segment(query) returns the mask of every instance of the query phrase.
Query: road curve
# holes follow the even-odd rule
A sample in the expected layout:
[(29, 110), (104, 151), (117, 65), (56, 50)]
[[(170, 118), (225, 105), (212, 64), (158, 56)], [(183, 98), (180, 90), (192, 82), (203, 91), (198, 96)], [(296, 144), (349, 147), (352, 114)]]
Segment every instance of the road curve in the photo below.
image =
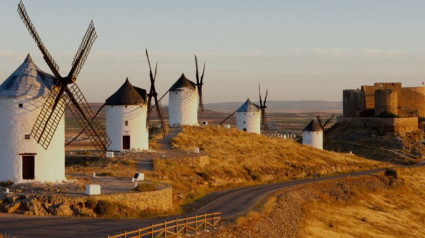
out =
[(188, 212), (183, 215), (149, 219), (102, 219), (71, 217), (46, 217), (15, 215), (0, 214), (0, 234), (15, 236), (19, 238), (24, 237), (103, 237), (119, 233), (126, 229), (128, 231), (147, 226), (167, 220), (171, 220), (179, 217), (190, 216), (196, 214), (202, 214), (206, 212), (217, 211), (221, 211), (224, 218), (231, 218), (242, 214), (246, 212), (251, 208), (261, 199), (273, 192), (286, 188), (309, 183), (314, 183), (323, 181), (340, 179), (373, 174), (383, 171), (384, 169), (371, 170), (338, 175), (326, 177), (311, 178), (300, 180), (294, 180), (270, 184), (261, 185), (238, 188), (219, 192), (209, 195), (187, 208)]

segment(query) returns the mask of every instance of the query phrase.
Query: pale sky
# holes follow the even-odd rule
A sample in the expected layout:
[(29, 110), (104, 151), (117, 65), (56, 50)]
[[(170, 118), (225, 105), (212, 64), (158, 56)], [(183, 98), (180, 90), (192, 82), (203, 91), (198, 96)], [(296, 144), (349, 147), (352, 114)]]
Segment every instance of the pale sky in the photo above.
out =
[[(195, 81), (195, 71), (193, 55), (197, 53), (200, 63), (207, 62), (204, 90), (204, 102), (244, 101), (248, 96), (257, 101), (257, 88), (259, 83), (265, 88), (269, 88), (269, 100), (323, 100), (340, 101), (343, 89), (354, 88), (380, 81), (400, 81), (406, 86), (418, 86), (425, 80), (425, 1), (358, 0), (264, 1), (232, 0), (196, 1), (170, 1), (42, 0), (25, 0), (24, 4), (43, 41), (61, 68), (62, 75), (68, 73), (72, 60), (89, 23), (93, 18), (98, 36), (86, 63), (79, 76), (77, 83), (90, 102), (104, 102), (128, 77), (135, 86), (149, 88), (148, 69), (144, 49), (148, 47), (152, 61), (158, 61), (157, 89), (159, 94), (164, 93), (184, 72), (189, 79)], [(0, 81), (5, 80), (22, 62), (29, 51), (39, 68), (50, 72), (39, 51), (17, 13), (17, 0), (0, 1)]]

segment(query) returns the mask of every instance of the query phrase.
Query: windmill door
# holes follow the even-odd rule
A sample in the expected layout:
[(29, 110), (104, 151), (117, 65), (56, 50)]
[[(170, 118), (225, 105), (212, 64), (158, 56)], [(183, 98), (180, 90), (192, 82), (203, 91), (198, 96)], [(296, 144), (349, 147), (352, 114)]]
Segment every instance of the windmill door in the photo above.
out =
[(123, 136), (123, 149), (125, 150), (129, 150), (130, 148), (130, 136)]
[(22, 178), (27, 180), (31, 180), (34, 179), (35, 161), (35, 156), (23, 156), (22, 159)]

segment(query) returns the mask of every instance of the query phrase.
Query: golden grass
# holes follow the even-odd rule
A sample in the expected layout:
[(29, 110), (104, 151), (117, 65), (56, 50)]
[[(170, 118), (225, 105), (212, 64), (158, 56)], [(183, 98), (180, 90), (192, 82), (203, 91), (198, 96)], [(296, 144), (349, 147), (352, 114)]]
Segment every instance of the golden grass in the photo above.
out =
[(353, 194), (353, 198), (348, 201), (339, 201), (329, 198), (320, 199), (308, 203), (304, 205), (303, 210), (304, 211), (299, 234), (300, 237), (425, 237), (425, 191), (425, 168), (417, 168), (413, 169), (398, 169), (398, 175), (403, 178), (398, 180), (403, 184), (398, 186), (394, 186), (387, 189), (382, 189), (373, 192), (361, 189), (357, 192)]
[(371, 169), (384, 166), (385, 164), (352, 155), (320, 150), (307, 146), (302, 145), (292, 140), (286, 140), (238, 131), (237, 129), (228, 129), (210, 126), (212, 127), (185, 127), (172, 141), (173, 148), (191, 151), (197, 147), (209, 154), (210, 164), (204, 168), (190, 167), (169, 161), (158, 159), (154, 161), (155, 171), (149, 174), (151, 178), (168, 182), (172, 185), (175, 192), (187, 197), (186, 203), (192, 201), (209, 192), (220, 189), (250, 184), (254, 184), (312, 176), (319, 176), (351, 171)]

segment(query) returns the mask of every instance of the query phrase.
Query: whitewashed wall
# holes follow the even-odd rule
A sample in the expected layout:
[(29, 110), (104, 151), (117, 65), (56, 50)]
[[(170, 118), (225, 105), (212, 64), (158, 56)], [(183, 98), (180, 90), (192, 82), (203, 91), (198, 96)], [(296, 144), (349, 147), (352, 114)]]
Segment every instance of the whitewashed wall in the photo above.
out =
[[(147, 106), (145, 105), (130, 105), (126, 106), (122, 105), (106, 105), (106, 128), (108, 137), (110, 138), (112, 142), (108, 149), (114, 151), (123, 151), (123, 144), (122, 137), (126, 135), (130, 136), (130, 149), (139, 150), (145, 150), (149, 149), (149, 139), (148, 130), (146, 126)], [(125, 126), (125, 121), (128, 121), (128, 126)]]
[[(26, 100), (0, 98), (0, 181), (12, 180), (16, 183), (27, 182), (60, 182), (65, 180), (65, 152), (64, 148), (65, 128), (65, 120), (63, 116), (54, 135), (54, 136), (48, 149), (46, 150), (39, 145), (34, 138), (25, 139), (25, 134), (30, 134), (33, 126), (44, 102), (42, 98)], [(35, 158), (35, 180), (22, 180), (22, 157), (21, 153), (36, 153)], [(17, 107), (20, 103), (24, 104), (22, 108)]]
[(321, 131), (303, 131), (303, 144), (312, 146), (312, 147), (323, 150), (323, 132)]
[(197, 90), (191, 90), (187, 88), (181, 88), (182, 91), (169, 91), (169, 126), (192, 125), (198, 125), (198, 95)]
[(261, 132), (261, 112), (237, 112), (236, 114), (237, 128), (241, 131), (243, 131), (243, 128), (246, 128), (246, 131), (252, 133), (260, 134)]

